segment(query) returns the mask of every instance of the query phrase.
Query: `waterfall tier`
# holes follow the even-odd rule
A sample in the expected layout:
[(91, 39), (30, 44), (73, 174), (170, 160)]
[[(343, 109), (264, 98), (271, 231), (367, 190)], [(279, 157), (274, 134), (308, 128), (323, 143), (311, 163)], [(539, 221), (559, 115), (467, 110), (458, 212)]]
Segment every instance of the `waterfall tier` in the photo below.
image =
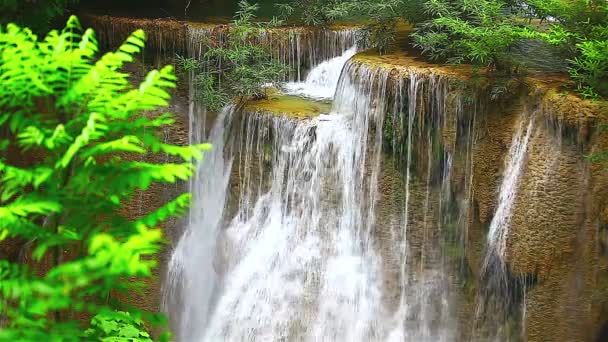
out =
[[(333, 75), (325, 85), (337, 84), (332, 110), (306, 118), (277, 115), (251, 107), (240, 113), (227, 109), (219, 117), (193, 115), (192, 133), (199, 142), (204, 120), (214, 125), (208, 138), (216, 148), (199, 167), (198, 179), (192, 183), (195, 200), (188, 227), (177, 245), (171, 261), (164, 301), (179, 341), (249, 340), (472, 341), (528, 339), (532, 341), (589, 340), (594, 333), (590, 318), (602, 311), (602, 302), (594, 302), (592, 294), (603, 274), (595, 262), (604, 219), (601, 215), (608, 180), (601, 168), (588, 166), (585, 155), (608, 147), (607, 140), (590, 129), (597, 111), (572, 97), (547, 92), (548, 84), (532, 80), (530, 88), (514, 89), (507, 99), (491, 101), (492, 89), (485, 83), (468, 82), (474, 71), (464, 67), (437, 67), (410, 57), (392, 63), (392, 56), (377, 57), (364, 52), (346, 62), (338, 82)], [(331, 64), (329, 60), (311, 72), (298, 88), (337, 73), (319, 71)]]
[[(147, 36), (147, 42), (146, 47), (158, 55), (172, 58), (177, 54), (201, 59), (205, 52), (205, 46), (203, 42), (211, 40), (221, 45), (226, 38), (225, 33), (228, 26), (224, 24), (193, 23), (166, 19), (139, 19), (104, 16), (88, 16), (83, 19), (87, 25), (94, 28), (102, 45), (107, 48), (116, 48), (134, 31), (138, 29), (145, 29)], [(303, 81), (309, 71), (319, 64), (332, 58), (340, 56), (346, 51), (356, 45), (365, 46), (364, 40), (361, 36), (361, 31), (356, 27), (340, 27), (325, 29), (320, 29), (305, 27), (279, 27), (263, 30), (261, 35), (254, 37), (255, 41), (269, 48), (273, 53), (273, 58), (289, 66), (291, 71), (286, 80), (291, 81)]]
[[(251, 112), (224, 114), (235, 121), (215, 120), (212, 141), (218, 149), (203, 165), (218, 172), (202, 174), (202, 178), (223, 179), (227, 168), (232, 167), (227, 203), (222, 212), (224, 219), (219, 230), (208, 231), (217, 225), (204, 219), (198, 224), (192, 222), (177, 246), (170, 269), (167, 309), (179, 324), (180, 341), (227, 340), (372, 340), (454, 340), (457, 335), (459, 296), (440, 248), (445, 244), (438, 233), (444, 223), (442, 213), (450, 207), (446, 184), (450, 179), (448, 153), (430, 154), (441, 143), (431, 129), (442, 128), (448, 79), (437, 77), (420, 77), (414, 74), (395, 83), (387, 70), (347, 62), (337, 85), (333, 108), (329, 114), (303, 121)], [(219, 256), (212, 253), (213, 277), (201, 279), (201, 268), (178, 261), (201, 246), (216, 246)], [(386, 136), (388, 145), (404, 141), (407, 161), (383, 154)], [(210, 190), (196, 203), (206, 203), (219, 195)], [(213, 241), (199, 245), (193, 236), (204, 236)], [(399, 126), (404, 110), (407, 114), (405, 125)], [(436, 171), (443, 173), (439, 181), (432, 175)], [(193, 209), (204, 213), (205, 208), (196, 204)], [(215, 158), (215, 153), (224, 154), (224, 159)], [(384, 129), (386, 120), (393, 130)], [(406, 173), (399, 171), (405, 161)], [(394, 194), (380, 189), (396, 189)], [(425, 166), (419, 170), (421, 157)]]

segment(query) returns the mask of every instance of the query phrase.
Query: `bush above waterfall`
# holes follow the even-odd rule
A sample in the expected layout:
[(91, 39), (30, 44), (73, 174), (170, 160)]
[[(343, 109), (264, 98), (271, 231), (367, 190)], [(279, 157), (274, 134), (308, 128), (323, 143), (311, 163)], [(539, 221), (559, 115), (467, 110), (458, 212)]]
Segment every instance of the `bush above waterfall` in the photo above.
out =
[(536, 12), (542, 13), (542, 17), (550, 17), (555, 23), (548, 32), (542, 34), (543, 39), (562, 48), (569, 59), (570, 65), (569, 71), (571, 76), (576, 83), (578, 90), (586, 97), (596, 98), (600, 96), (608, 97), (608, 2), (604, 0), (550, 1), (537, 1), (531, 1)]
[(576, 0), (572, 1), (552, 0), (389, 0), (371, 1), (349, 0), (292, 0), (289, 6), (291, 15), (300, 16), (306, 23), (326, 26), (334, 20), (355, 19), (361, 21), (368, 33), (371, 45), (382, 53), (396, 45), (397, 22), (404, 19), (416, 26), (411, 35), (411, 43), (423, 53), (435, 61), (451, 63), (470, 63), (508, 74), (516, 73), (526, 66), (527, 57), (517, 53), (517, 47), (528, 44), (538, 44), (539, 39), (562, 47), (562, 54), (556, 57), (569, 64), (569, 71), (579, 91), (586, 97), (608, 96), (605, 86), (608, 75), (608, 33), (608, 2), (604, 0)]
[[(206, 51), (202, 59), (178, 57), (178, 65), (192, 77), (200, 100), (208, 109), (217, 110), (230, 101), (236, 101), (240, 107), (250, 99), (266, 98), (266, 86), (270, 83), (279, 83), (288, 72), (288, 67), (284, 64), (274, 60), (269, 45), (259, 44), (256, 38), (264, 34), (264, 30), (278, 23), (276, 19), (269, 23), (254, 22), (255, 16), (258, 6), (250, 4), (244, 0), (239, 3), (240, 9), (235, 16), (231, 25), (220, 28), (224, 32), (219, 32), (213, 37), (208, 37), (200, 43), (206, 46)], [(218, 38), (225, 34), (225, 39)]]
[(427, 1), (424, 6), (427, 12), (432, 15), (432, 19), (421, 23), (413, 34), (414, 45), (420, 48), (424, 54), (431, 56), (431, 58), (446, 61), (450, 63), (472, 63), (503, 71), (512, 69), (517, 62), (510, 53), (514, 45), (522, 40), (534, 38), (535, 34), (526, 22), (519, 20), (514, 11), (504, 3), (497, 1), (478, 1), (474, 4), (469, 2), (455, 1)]

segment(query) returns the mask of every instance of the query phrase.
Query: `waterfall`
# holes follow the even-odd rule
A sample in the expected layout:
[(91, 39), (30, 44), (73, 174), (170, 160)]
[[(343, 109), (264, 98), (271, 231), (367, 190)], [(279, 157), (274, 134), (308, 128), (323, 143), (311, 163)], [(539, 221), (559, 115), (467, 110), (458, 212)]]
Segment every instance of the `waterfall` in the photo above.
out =
[[(484, 337), (499, 340), (508, 339), (513, 332), (506, 331), (505, 327), (514, 310), (520, 307), (516, 300), (520, 295), (525, 299), (526, 279), (512, 278), (507, 267), (507, 242), (511, 227), (511, 221), (516, 200), (519, 184), (525, 168), (528, 145), (534, 130), (535, 114), (528, 115), (525, 111), (517, 124), (510, 147), (505, 159), (505, 167), (499, 191), (497, 207), (491, 222), (487, 238), (485, 255), (481, 269), (481, 286), (476, 311), (476, 324), (474, 334), (479, 338)], [(525, 316), (524, 305), (520, 318)]]
[(363, 44), (359, 43), (360, 29), (343, 29), (335, 30), (327, 29), (319, 30), (307, 28), (278, 28), (263, 31), (261, 36), (257, 38), (260, 43), (269, 47), (271, 51), (274, 51), (273, 58), (289, 66), (292, 71), (288, 81), (296, 81), (300, 82), (305, 79), (306, 73), (314, 68), (318, 65), (332, 58), (338, 57), (353, 46), (359, 44), (363, 48)]
[[(357, 227), (350, 216), (359, 210), (353, 196), (356, 175), (352, 163), (352, 143), (347, 121), (333, 113), (313, 121), (299, 124), (292, 134), (282, 134), (274, 138), (273, 145), (279, 147), (272, 159), (271, 188), (256, 201), (252, 216), (237, 215), (226, 229), (229, 259), (222, 291), (207, 333), (205, 340), (243, 340), (252, 335), (259, 341), (287, 339), (294, 340), (313, 337), (361, 340), (370, 335), (371, 319), (377, 318), (369, 307), (376, 297), (374, 280), (367, 277), (375, 272), (366, 271), (366, 267), (373, 267), (373, 260), (366, 258), (357, 242)], [(331, 320), (327, 320), (329, 314), (339, 314)], [(335, 198), (327, 201), (332, 193)], [(358, 304), (361, 310), (354, 308)]]
[[(520, 121), (516, 130), (506, 159), (502, 182), (499, 191), (498, 203), (496, 211), (490, 225), (487, 241), (487, 252), (483, 267), (483, 273), (496, 271), (495, 266), (504, 267), (507, 245), (507, 240), (510, 228), (512, 212), (516, 197), (520, 178), (523, 172), (529, 140), (533, 131), (534, 123), (533, 117)], [(499, 265), (493, 265), (497, 261)]]
[[(139, 19), (120, 17), (87, 15), (84, 19), (88, 26), (93, 27), (99, 38), (100, 43), (107, 48), (113, 49), (119, 46), (133, 31), (144, 28), (148, 37), (146, 48), (155, 52), (160, 58), (173, 58), (176, 54), (185, 55), (195, 58), (202, 58), (206, 49), (204, 43), (210, 42), (220, 46), (226, 39), (226, 25), (220, 25), (196, 22), (184, 22), (171, 19)], [(267, 46), (272, 53), (272, 58), (289, 66), (292, 72), (286, 77), (286, 81), (303, 81), (310, 70), (319, 64), (327, 60), (341, 55), (352, 46), (357, 45), (364, 49), (367, 43), (360, 28), (319, 29), (307, 27), (277, 27), (263, 29), (260, 35), (253, 37), (256, 43)]]
[[(382, 282), (379, 259), (369, 243), (373, 217), (374, 185), (365, 186), (368, 147), (376, 154), (380, 152), (381, 142), (368, 137), (371, 122), (382, 118), (380, 111), (370, 117), (371, 99), (382, 99), (381, 93), (372, 97), (373, 87), (368, 83), (356, 84), (347, 76), (341, 81), (333, 112), (308, 121), (296, 121), (256, 114), (255, 122), (267, 122), (266, 128), (271, 130), (270, 139), (273, 155), (270, 159), (269, 186), (266, 191), (251, 191), (251, 185), (242, 184), (238, 211), (223, 230), (225, 258), (218, 300), (214, 307), (203, 340), (242, 340), (252, 338), (256, 340), (361, 340), (378, 339), (382, 332), (379, 328), (383, 312), (380, 287)], [(242, 183), (248, 183), (251, 160), (245, 159), (263, 143), (260, 129), (251, 129), (251, 119), (246, 119), (241, 156)]]
[[(268, 47), (272, 54), (273, 59), (287, 65), (291, 71), (286, 80), (297, 82), (303, 81), (309, 71), (315, 69), (319, 64), (324, 63), (330, 59), (342, 56), (345, 52), (351, 50), (358, 45), (364, 48), (365, 44), (359, 41), (360, 29), (321, 30), (302, 28), (274, 28), (262, 30), (260, 35), (253, 38), (259, 44)], [(205, 42), (213, 41), (220, 45), (226, 40), (226, 32), (221, 26), (190, 24), (187, 28), (187, 41), (188, 53), (190, 57), (201, 59), (205, 52)], [(341, 69), (338, 69), (337, 74), (333, 74), (325, 82), (332, 80), (336, 84)], [(324, 84), (326, 92), (333, 84)], [(351, 55), (343, 58), (344, 62), (354, 54), (356, 49)]]
[[(216, 252), (226, 200), (227, 188), (233, 161), (224, 157), (225, 137), (233, 118), (233, 108), (229, 106), (222, 111), (211, 131), (209, 140), (213, 145), (213, 150), (205, 155), (204, 160), (198, 163), (195, 176), (190, 186), (193, 200), (186, 228), (171, 257), (168, 267), (168, 283), (163, 290), (163, 311), (172, 313), (171, 318), (177, 323), (180, 340), (189, 341), (200, 339), (205, 327), (217, 281)], [(199, 137), (198, 132), (200, 125), (194, 124), (195, 129), (191, 134)], [(191, 118), (196, 122), (198, 118)]]
[[(164, 309), (170, 316), (179, 341), (253, 340), (358, 341), (452, 341), (458, 337), (456, 311), (462, 299), (455, 293), (454, 276), (447, 266), (451, 259), (443, 253), (444, 244), (436, 232), (464, 230), (461, 216), (452, 217), (451, 208), (468, 202), (450, 191), (454, 158), (469, 160), (473, 136), (470, 117), (463, 108), (448, 112), (448, 86), (445, 78), (411, 71), (397, 76), (389, 69), (373, 67), (350, 59), (356, 47), (335, 58), (330, 58), (311, 70), (305, 82), (290, 84), (302, 95), (313, 97), (315, 91), (334, 99), (332, 113), (304, 120), (257, 112), (232, 113), (228, 108), (215, 120), (210, 139), (215, 149), (200, 166), (192, 189), (195, 195), (189, 226), (177, 246), (170, 263)], [(464, 139), (463, 144), (443, 141), (451, 130)], [(392, 157), (385, 153), (386, 147), (393, 151)], [(462, 181), (470, 185), (470, 176)]]
[(303, 96), (321, 100), (332, 99), (334, 95), (340, 75), (346, 62), (356, 54), (357, 50), (356, 44), (339, 56), (323, 62), (310, 71), (304, 82), (289, 82), (283, 86), (287, 94)]
[(225, 38), (225, 32), (222, 30), (217, 30), (215, 25), (187, 25), (187, 46), (188, 56), (195, 59), (202, 60), (206, 51), (206, 46), (212, 39), (216, 39), (220, 44)]
[[(466, 67), (448, 68), (428, 63), (404, 51), (379, 57), (370, 52), (357, 55), (365, 46), (359, 39), (363, 30), (280, 27), (264, 29), (249, 41), (268, 48), (273, 59), (291, 67), (280, 92), (237, 111), (229, 106), (220, 113), (208, 113), (196, 99), (194, 83), (189, 83), (189, 143), (211, 142), (214, 147), (197, 166), (190, 187), (194, 201), (188, 217), (177, 230), (170, 221), (165, 226), (173, 247), (163, 285), (162, 310), (167, 313), (177, 341), (474, 341), (560, 338), (581, 341), (593, 334), (603, 304), (594, 298), (602, 280), (601, 266), (606, 262), (603, 191), (605, 180), (600, 167), (588, 166), (582, 155), (601, 150), (605, 142), (596, 130), (598, 107), (550, 90), (553, 77), (523, 84), (499, 103), (486, 99), (494, 80), (475, 82), (475, 71)], [(89, 17), (104, 48), (115, 48), (135, 29), (144, 28), (148, 36), (145, 62), (165, 63), (177, 54), (203, 60), (208, 42), (217, 47), (226, 43), (228, 26), (158, 20), (105, 17)], [(158, 199), (158, 188), (136, 194), (137, 214), (144, 214), (147, 200)], [(182, 142), (180, 121), (163, 134)], [(531, 113), (526, 106), (547, 107), (546, 113)], [(274, 112), (290, 106), (293, 111), (284, 115)], [(175, 105), (183, 109), (179, 91)], [(576, 114), (569, 102), (581, 107)]]

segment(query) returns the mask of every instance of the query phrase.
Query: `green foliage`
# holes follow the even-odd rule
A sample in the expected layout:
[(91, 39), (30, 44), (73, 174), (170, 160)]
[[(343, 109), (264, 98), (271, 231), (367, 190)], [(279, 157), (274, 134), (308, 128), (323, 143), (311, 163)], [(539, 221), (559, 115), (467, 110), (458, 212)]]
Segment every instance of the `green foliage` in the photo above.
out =
[(506, 1), (490, 0), (449, 0), (445, 1), (431, 0), (425, 3), (425, 9), (433, 18), (420, 24), (413, 36), (415, 45), (433, 59), (455, 63), (470, 63), (504, 71), (511, 71), (517, 64), (510, 54), (511, 48), (519, 41), (536, 37), (536, 33), (515, 15), (516, 11)]
[(46, 32), (49, 28), (52, 20), (64, 14), (69, 5), (77, 3), (79, 0), (32, 0), (28, 1), (18, 0), (2, 0), (0, 3), (0, 24), (4, 25), (12, 22), (24, 25), (29, 27), (36, 32)]
[(579, 51), (579, 55), (571, 60), (572, 65), (569, 69), (570, 75), (577, 83), (577, 87), (583, 96), (591, 98), (596, 98), (600, 96), (604, 96), (608, 97), (608, 39), (603, 41), (584, 41), (576, 45)]
[(408, 2), (401, 0), (388, 0), (366, 1), (351, 0), (347, 1), (343, 1), (332, 10), (332, 18), (336, 19), (359, 18), (364, 20), (365, 24), (363, 28), (364, 35), (372, 47), (382, 53), (386, 52), (394, 41), (396, 37), (398, 21), (408, 13), (405, 6)]
[[(511, 48), (521, 40), (541, 38), (552, 44), (562, 46), (570, 63), (569, 71), (579, 90), (586, 97), (608, 96), (606, 81), (608, 77), (608, 3), (604, 0), (541, 0), (519, 1), (495, 0), (431, 0), (426, 3), (427, 11), (432, 15), (432, 19), (421, 24), (413, 35), (416, 46), (435, 59), (458, 63), (467, 62), (505, 71), (517, 70), (518, 64), (510, 54)], [(550, 22), (550, 28), (543, 27), (543, 22)]]
[(277, 4), (283, 15), (291, 17), (292, 16), (298, 17), (304, 24), (312, 26), (321, 26), (325, 27), (335, 20), (334, 14), (339, 11), (343, 1), (339, 0), (294, 0), (287, 4)]
[(608, 3), (604, 0), (530, 0), (525, 2), (530, 8), (532, 12), (527, 15), (532, 18), (538, 18), (544, 20), (548, 18), (553, 18), (552, 21), (554, 28), (562, 30), (570, 34), (570, 38), (575, 39), (582, 37), (597, 39), (598, 28), (605, 30), (608, 18)]
[(232, 100), (236, 101), (239, 107), (252, 98), (262, 98), (266, 97), (264, 85), (270, 82), (275, 83), (280, 82), (288, 71), (288, 66), (273, 60), (270, 47), (259, 44), (258, 38), (263, 34), (266, 29), (277, 24), (277, 19), (270, 23), (254, 23), (255, 16), (258, 6), (243, 0), (239, 4), (239, 10), (231, 24), (225, 28), (226, 40), (210, 39), (203, 42), (207, 49), (202, 60), (179, 57), (178, 64), (182, 69), (190, 73), (194, 80), (200, 100), (210, 109), (217, 110)]
[(130, 313), (121, 311), (110, 311), (94, 316), (91, 322), (91, 328), (86, 330), (84, 336), (87, 340), (102, 341), (129, 341), (152, 342), (150, 334), (145, 331), (145, 326), (143, 320), (138, 318), (133, 317)]
[[(98, 47), (93, 31), (89, 29), (83, 32), (77, 19), (73, 16), (62, 31), (52, 31), (40, 41), (30, 30), (11, 24), (0, 30), (0, 115), (2, 157), (0, 161), (0, 239), (13, 238), (26, 242), (35, 261), (49, 266), (46, 272), (12, 260), (0, 260), (0, 311), (8, 323), (0, 332), (0, 340), (39, 341), (79, 341), (84, 330), (88, 340), (115, 341), (127, 336), (148, 337), (136, 309), (129, 314), (114, 311), (121, 303), (108, 303), (110, 291), (129, 292), (141, 289), (141, 283), (125, 281), (131, 277), (149, 278), (163, 239), (157, 225), (169, 217), (183, 215), (191, 198), (186, 194), (134, 221), (127, 220), (121, 212), (137, 191), (147, 190), (153, 183), (172, 183), (192, 176), (192, 158), (201, 158), (205, 145), (181, 147), (164, 143), (156, 132), (174, 121), (168, 113), (153, 117), (141, 113), (168, 105), (169, 90), (176, 85), (171, 66), (150, 72), (138, 88), (134, 88), (121, 68), (143, 49), (145, 36), (141, 30), (133, 33), (117, 51), (97, 57)], [(158, 153), (173, 155), (183, 162), (158, 164), (141, 161), (144, 156)], [(73, 318), (79, 314), (94, 316), (89, 329)]]
[(608, 3), (604, 0), (586, 0), (560, 1), (556, 0), (544, 2), (536, 0), (531, 2), (543, 15), (553, 17), (556, 21), (550, 30), (542, 35), (545, 40), (553, 44), (563, 47), (569, 57), (570, 66), (569, 71), (571, 76), (576, 83), (579, 91), (584, 97), (596, 98), (601, 96), (608, 97)]

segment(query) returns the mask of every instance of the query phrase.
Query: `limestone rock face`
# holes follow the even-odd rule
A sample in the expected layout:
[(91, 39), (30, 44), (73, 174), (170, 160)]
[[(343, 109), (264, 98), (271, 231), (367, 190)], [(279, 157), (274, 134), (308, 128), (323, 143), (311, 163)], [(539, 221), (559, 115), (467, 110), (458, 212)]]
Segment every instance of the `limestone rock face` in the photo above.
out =
[[(603, 292), (606, 274), (597, 261), (603, 258), (597, 247), (602, 244), (597, 232), (602, 231), (603, 221), (601, 214), (606, 205), (606, 171), (590, 163), (585, 157), (594, 151), (604, 150), (605, 138), (599, 134), (589, 137), (588, 127), (595, 125), (587, 117), (581, 118), (577, 112), (564, 111), (564, 107), (556, 106), (549, 96), (539, 99), (524, 97), (528, 104), (536, 107), (535, 128), (529, 143), (523, 172), (517, 188), (517, 194), (512, 211), (511, 225), (507, 240), (506, 265), (514, 276), (529, 277), (534, 280), (525, 291), (525, 319), (522, 323), (525, 339), (529, 341), (592, 341), (598, 333), (598, 313), (605, 309), (605, 300), (597, 302), (598, 292)], [(488, 129), (495, 137), (503, 135), (503, 139), (481, 138), (477, 146), (475, 184), (475, 200), (477, 204), (472, 210), (479, 209), (478, 215), (479, 223), (488, 223), (494, 213), (497, 195), (484, 190), (498, 188), (504, 167), (502, 160), (509, 145), (509, 127), (513, 127), (513, 122), (504, 117), (502, 121), (498, 119)], [(478, 265), (478, 260), (470, 260), (472, 265)]]
[[(559, 337), (570, 336), (569, 340), (589, 340), (580, 335), (587, 332), (581, 318), (589, 316), (589, 300), (585, 294), (590, 290), (582, 284), (588, 284), (592, 260), (585, 260), (589, 240), (595, 237), (590, 235), (587, 209), (591, 209), (586, 206), (588, 187), (588, 167), (577, 147), (565, 143), (561, 138), (549, 132), (546, 123), (541, 123), (531, 141), (528, 150), (528, 161), (525, 172), (519, 186), (519, 192), (513, 213), (511, 232), (508, 242), (508, 262), (512, 270), (518, 274), (532, 274), (537, 278), (538, 286), (530, 290), (530, 296), (526, 306), (530, 323), (526, 332), (530, 340), (541, 337), (545, 340), (555, 340)], [(562, 322), (557, 329), (550, 329), (556, 319)], [(548, 337), (547, 332), (554, 334), (552, 339)]]
[[(489, 101), (484, 86), (476, 87), (466, 79), (470, 76), (470, 69), (433, 66), (404, 52), (379, 57), (369, 53), (354, 57), (357, 62), (384, 69), (394, 78), (402, 77), (431, 78), (442, 75), (450, 85), (445, 98), (445, 119), (442, 129), (443, 147), (453, 158), (449, 185), (453, 195), (464, 194), (468, 180), (472, 183), (471, 195), (466, 209), (467, 223), (464, 228), (468, 264), (479, 286), (482, 263), (486, 252), (486, 235), (497, 210), (500, 187), (505, 171), (505, 160), (511, 146), (516, 127), (523, 117), (535, 121), (522, 166), (522, 173), (516, 184), (516, 196), (511, 209), (504, 261), (510, 278), (528, 279), (518, 300), (526, 316), (519, 329), (523, 339), (530, 341), (593, 341), (606, 320), (606, 301), (608, 235), (606, 225), (608, 174), (604, 166), (590, 163), (586, 156), (607, 149), (606, 136), (598, 130), (605, 107), (569, 95), (557, 94), (556, 88), (563, 80), (559, 77), (532, 78), (525, 82), (529, 85), (498, 101)], [(474, 109), (460, 104), (467, 91), (476, 103), (474, 120), (457, 119), (459, 106), (467, 111)], [(424, 153), (415, 154), (416, 167), (425, 168)], [(466, 126), (473, 127), (474, 137), (463, 138)], [(470, 153), (463, 151), (465, 144), (471, 144)], [(423, 97), (442, 95), (438, 93), (423, 93)], [(469, 85), (463, 93), (462, 83)], [(427, 104), (428, 99), (416, 100)]]
[[(598, 234), (602, 226), (601, 213), (606, 204), (606, 171), (590, 164), (585, 157), (593, 151), (603, 150), (604, 138), (598, 135), (588, 140), (587, 127), (593, 124), (577, 116), (577, 112), (564, 112), (564, 107), (547, 105), (550, 100), (540, 98), (537, 103), (537, 115), (534, 132), (529, 142), (523, 174), (518, 185), (507, 243), (506, 264), (513, 274), (519, 276), (530, 276), (535, 280), (526, 291), (524, 329), (526, 341), (592, 341), (598, 332), (597, 313), (603, 306), (595, 301), (597, 291), (602, 291), (601, 278), (606, 276), (597, 265), (597, 259), (602, 257), (597, 250), (599, 243)], [(480, 221), (484, 219), (485, 211), (480, 211)], [(476, 199), (482, 203), (489, 203), (482, 197)], [(492, 179), (487, 172), (481, 179)], [(500, 131), (506, 130), (495, 127)]]

